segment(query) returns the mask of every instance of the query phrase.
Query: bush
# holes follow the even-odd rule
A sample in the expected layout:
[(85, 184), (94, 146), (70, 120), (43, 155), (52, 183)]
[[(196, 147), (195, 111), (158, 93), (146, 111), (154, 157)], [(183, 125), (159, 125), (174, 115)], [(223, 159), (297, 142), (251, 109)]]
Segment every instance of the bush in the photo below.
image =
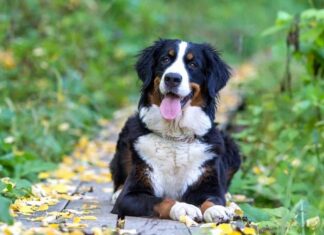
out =
[[(266, 31), (265, 35), (283, 30), (287, 36), (285, 49), (285, 41), (283, 36), (280, 43), (274, 47), (272, 62), (268, 63), (262, 60), (259, 65), (259, 73), (256, 78), (244, 86), (248, 105), (247, 110), (238, 116), (237, 124), (243, 126), (244, 130), (235, 136), (241, 142), (242, 150), (246, 157), (243, 169), (234, 182), (234, 191), (242, 194), (242, 184), (245, 193), (254, 198), (257, 206), (262, 207), (276, 207), (281, 206), (286, 208), (286, 213), (280, 216), (273, 225), (278, 228), (278, 234), (288, 232), (304, 233), (313, 231), (310, 227), (306, 228), (306, 220), (317, 215), (323, 216), (324, 204), (321, 196), (323, 192), (322, 181), (324, 144), (324, 124), (323, 120), (324, 106), (324, 82), (323, 78), (324, 62), (323, 48), (324, 42), (324, 11), (312, 9), (301, 12), (300, 16), (295, 17), (283, 12), (278, 13), (276, 26)], [(284, 75), (279, 76), (274, 73), (274, 68), (282, 70)], [(269, 222), (263, 224), (269, 227)], [(293, 19), (299, 18), (298, 23)], [(285, 55), (289, 58), (285, 62)]]

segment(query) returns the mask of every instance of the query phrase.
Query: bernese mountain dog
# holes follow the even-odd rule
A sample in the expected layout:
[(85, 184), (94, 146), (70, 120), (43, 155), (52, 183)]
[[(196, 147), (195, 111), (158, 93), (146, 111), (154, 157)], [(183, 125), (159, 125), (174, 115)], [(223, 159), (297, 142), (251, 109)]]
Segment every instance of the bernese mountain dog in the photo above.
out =
[(241, 161), (238, 148), (231, 138), (217, 128), (214, 122), (216, 105), (219, 91), (225, 86), (230, 77), (230, 68), (220, 57), (216, 50), (208, 44), (200, 44), (178, 40), (161, 39), (141, 52), (135, 67), (142, 84), (141, 95), (138, 106), (138, 112), (128, 119), (119, 136), (115, 154), (110, 166), (114, 184), (114, 193), (113, 198), (115, 202), (112, 212), (121, 216), (154, 216), (167, 219), (179, 220), (182, 215), (188, 216), (194, 220), (207, 222), (229, 220), (234, 214), (225, 207), (225, 196), (234, 173), (239, 169)]

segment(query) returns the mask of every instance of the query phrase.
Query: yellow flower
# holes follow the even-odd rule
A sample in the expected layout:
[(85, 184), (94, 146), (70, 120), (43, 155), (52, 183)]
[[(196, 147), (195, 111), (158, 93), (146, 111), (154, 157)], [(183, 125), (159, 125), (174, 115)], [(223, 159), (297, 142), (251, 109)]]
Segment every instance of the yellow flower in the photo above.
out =
[(260, 176), (258, 179), (258, 183), (259, 183), (263, 185), (269, 185), (273, 184), (276, 180), (274, 177)]
[(62, 123), (58, 126), (58, 130), (62, 132), (67, 131), (70, 127), (69, 123), (65, 122), (63, 123)]
[(0, 50), (0, 65), (1, 65), (6, 69), (12, 69), (16, 67), (16, 65), (12, 52), (8, 51), (1, 52)]
[(295, 167), (299, 167), (301, 165), (301, 161), (298, 159), (294, 159), (292, 162), (292, 166)]
[(320, 225), (320, 220), (319, 216), (315, 216), (317, 217), (313, 217), (306, 220), (306, 226), (311, 229), (314, 230)]
[(262, 173), (262, 169), (261, 171), (260, 167), (256, 166), (254, 166), (252, 170), (254, 174), (258, 175)]

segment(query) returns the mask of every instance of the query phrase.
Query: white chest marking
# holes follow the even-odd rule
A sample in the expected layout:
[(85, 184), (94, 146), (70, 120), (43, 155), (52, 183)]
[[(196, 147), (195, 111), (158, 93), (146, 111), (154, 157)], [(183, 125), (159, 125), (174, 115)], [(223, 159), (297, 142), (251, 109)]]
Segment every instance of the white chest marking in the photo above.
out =
[(152, 185), (156, 196), (164, 197), (165, 196), (176, 199), (180, 198), (189, 186), (196, 182), (203, 172), (202, 165), (205, 161), (214, 157), (215, 155), (207, 151), (209, 146), (197, 140), (191, 143), (181, 142), (177, 142), (160, 137), (152, 133), (147, 135), (139, 137), (139, 138), (135, 144), (135, 148), (140, 155), (153, 170), (149, 175), (151, 179)]

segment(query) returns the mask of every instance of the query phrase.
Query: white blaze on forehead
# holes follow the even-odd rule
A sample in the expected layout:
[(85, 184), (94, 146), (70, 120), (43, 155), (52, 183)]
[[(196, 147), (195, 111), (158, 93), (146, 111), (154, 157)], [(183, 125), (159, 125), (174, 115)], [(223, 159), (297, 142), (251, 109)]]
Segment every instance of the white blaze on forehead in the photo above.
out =
[(181, 97), (187, 96), (190, 92), (189, 75), (187, 71), (185, 66), (184, 59), (187, 47), (188, 47), (188, 43), (184, 41), (180, 41), (178, 45), (178, 51), (176, 59), (165, 71), (162, 76), (162, 80), (159, 87), (161, 92), (164, 93), (166, 92), (166, 89), (164, 81), (165, 75), (168, 73), (177, 73), (181, 75), (182, 76), (182, 80), (178, 88), (178, 95), (183, 96)]

